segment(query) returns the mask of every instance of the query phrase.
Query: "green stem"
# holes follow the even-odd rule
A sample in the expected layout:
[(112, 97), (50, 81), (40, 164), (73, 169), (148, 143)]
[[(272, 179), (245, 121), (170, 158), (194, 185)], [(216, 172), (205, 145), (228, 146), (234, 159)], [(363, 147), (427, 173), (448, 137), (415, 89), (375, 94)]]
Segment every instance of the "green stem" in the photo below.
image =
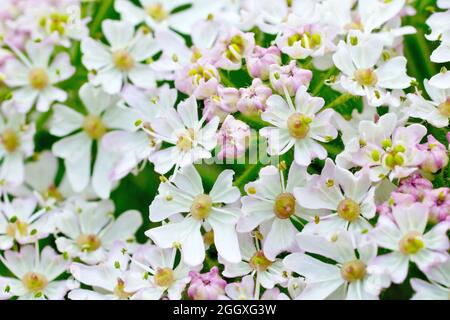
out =
[(97, 32), (107, 12), (110, 8), (112, 6), (113, 0), (102, 0), (101, 4), (90, 27), (91, 32), (91, 36), (92, 35)]
[(248, 166), (246, 170), (241, 174), (239, 178), (235, 180), (234, 185), (241, 189), (247, 183), (258, 173), (261, 166), (261, 165), (262, 164), (258, 163), (257, 164), (253, 164)]
[(333, 108), (341, 104), (344, 104), (355, 96), (351, 95), (353, 94), (347, 93), (340, 96), (328, 104), (324, 107), (325, 109), (328, 108)]
[(220, 78), (221, 82), (227, 87), (235, 87), (235, 85), (233, 83), (229, 78), (224, 71), (220, 70), (219, 69)]
[(245, 122), (250, 125), (251, 125), (251, 127), (255, 129), (260, 129), (268, 126), (270, 125), (266, 122), (260, 119), (260, 117), (253, 117), (242, 114), (240, 114), (236, 116), (236, 118)]
[(325, 84), (325, 80), (329, 79), (336, 71), (337, 70), (336, 67), (331, 67), (326, 74), (321, 77), (321, 81), (319, 83), (312, 91), (312, 96), (317, 96), (317, 95), (321, 90)]

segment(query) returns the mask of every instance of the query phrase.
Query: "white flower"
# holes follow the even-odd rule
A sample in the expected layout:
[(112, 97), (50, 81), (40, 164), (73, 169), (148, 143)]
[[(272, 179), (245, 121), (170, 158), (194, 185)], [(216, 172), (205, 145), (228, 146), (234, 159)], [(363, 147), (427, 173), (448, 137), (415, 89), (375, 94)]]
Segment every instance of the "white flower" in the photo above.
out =
[(429, 210), (427, 206), (421, 203), (416, 203), (408, 205), (402, 205), (393, 207), (392, 212), (393, 220), (384, 215), (380, 216), (376, 228), (372, 231), (375, 240), (380, 247), (391, 250), (393, 252), (379, 256), (370, 264), (368, 268), (370, 272), (389, 275), (391, 279), (394, 283), (402, 283), (407, 276), (409, 261), (415, 262), (421, 271), (426, 272), (433, 266), (447, 261), (449, 258), (447, 251), (450, 247), (449, 241), (447, 235), (450, 226), (450, 222), (442, 222), (433, 227), (430, 231), (425, 231), (429, 215)]
[(112, 169), (117, 158), (103, 147), (102, 141), (108, 129), (121, 129), (131, 131), (136, 130), (135, 123), (137, 116), (131, 109), (117, 107), (117, 97), (108, 95), (99, 88), (94, 88), (91, 84), (86, 84), (81, 87), (79, 95), (87, 111), (86, 116), (64, 105), (56, 105), (52, 121), (50, 125), (50, 133), (59, 137), (63, 137), (52, 146), (53, 153), (64, 160), (66, 171), (73, 190), (77, 192), (83, 191), (88, 185), (91, 177), (91, 149), (93, 141), (97, 141), (97, 152), (92, 173), (92, 185), (95, 192), (102, 198), (108, 198), (113, 183), (111, 176)]
[(72, 41), (78, 41), (89, 34), (87, 23), (92, 19), (89, 17), (81, 19), (81, 6), (79, 0), (77, 4), (73, 1), (53, 1), (53, 3), (43, 2), (33, 3), (23, 16), (19, 16), (18, 23), (29, 23), (33, 24), (31, 38), (37, 41), (44, 41), (61, 45), (67, 48), (71, 46)]
[[(128, 0), (117, 0), (115, 3), (115, 8), (121, 15), (122, 19), (136, 25), (144, 22), (153, 30), (169, 29), (170, 28), (185, 34), (190, 34), (192, 25), (197, 21), (208, 16), (208, 14), (217, 11), (216, 6), (222, 1), (217, 1), (216, 5), (207, 0), (139, 0), (141, 7), (134, 4)], [(189, 8), (179, 11), (173, 11), (176, 9), (190, 4)]]
[(289, 297), (285, 293), (281, 293), (277, 287), (270, 289), (265, 290), (261, 298), (259, 290), (255, 290), (255, 281), (252, 275), (242, 277), (241, 282), (237, 282), (229, 283), (225, 288), (226, 296), (220, 296), (219, 300), (277, 300), (289, 300)]
[(66, 53), (60, 53), (50, 62), (50, 58), (54, 50), (53, 46), (42, 44), (38, 44), (28, 41), (25, 48), (28, 57), (24, 56), (21, 52), (17, 51), (17, 57), (21, 60), (12, 59), (8, 61), (5, 67), (5, 83), (10, 87), (14, 88), (12, 101), (19, 112), (27, 113), (36, 103), (36, 109), (41, 112), (47, 112), (54, 101), (62, 102), (67, 99), (67, 93), (54, 85), (69, 78), (74, 74), (75, 69), (70, 63), (70, 56)]
[(439, 47), (435, 49), (430, 57), (431, 62), (442, 63), (449, 62), (450, 60), (450, 30), (448, 30), (442, 35), (441, 39), (442, 41)]
[(55, 226), (54, 228), (53, 218), (50, 213), (47, 213), (45, 208), (44, 208), (36, 212), (36, 200), (31, 197), (25, 198), (14, 198), (11, 203), (7, 200), (0, 203), (0, 250), (7, 250), (11, 248), (15, 241), (21, 245), (31, 243), (43, 238), (46, 238), (50, 233), (54, 232)]
[(202, 237), (201, 228), (204, 224), (211, 227), (214, 232), (214, 243), (219, 254), (226, 260), (233, 263), (240, 262), (241, 256), (235, 226), (240, 215), (240, 208), (232, 205), (240, 198), (239, 188), (231, 186), (234, 173), (232, 170), (225, 170), (220, 174), (210, 192), (206, 195), (202, 184), (201, 177), (192, 164), (181, 169), (171, 181), (163, 182), (159, 188), (159, 193), (155, 198), (150, 206), (150, 220), (155, 222), (164, 220), (176, 214), (183, 213), (188, 213), (184, 219), (175, 223), (171, 222), (147, 231), (146, 235), (162, 248), (181, 247), (184, 262), (193, 266), (202, 263), (205, 257), (205, 245)]
[(1, 261), (16, 278), (1, 277), (1, 282), (4, 286), (0, 290), (4, 292), (9, 292), (10, 295), (23, 300), (43, 299), (56, 300), (62, 300), (68, 291), (80, 285), (75, 281), (70, 279), (64, 280), (54, 280), (68, 269), (70, 262), (59, 255), (49, 246), (45, 247), (39, 255), (39, 249), (32, 246), (23, 246), (19, 252), (7, 251), (4, 253), (4, 257), (0, 256)]
[(410, 107), (405, 109), (410, 116), (421, 119), (424, 119), (435, 127), (442, 128), (448, 127), (450, 114), (450, 88), (442, 89), (432, 86), (428, 80), (424, 80), (424, 85), (426, 90), (432, 101), (426, 100), (421, 94), (409, 94), (407, 96), (411, 103)]
[(450, 289), (450, 259), (444, 263), (436, 266), (432, 268), (428, 271), (426, 275), (430, 282), (415, 278), (411, 279), (411, 285), (415, 292), (414, 297), (413, 295), (412, 300), (448, 300)]
[(161, 55), (157, 61), (151, 63), (151, 68), (159, 73), (159, 77), (163, 79), (170, 80), (174, 80), (174, 72), (179, 70), (191, 63), (193, 57), (193, 53), (186, 45), (184, 38), (174, 32), (166, 30), (162, 30), (155, 33), (155, 38), (162, 51)]
[(129, 110), (136, 113), (136, 118), (135, 127), (140, 130), (135, 131), (125, 130), (116, 130), (106, 133), (102, 140), (102, 144), (105, 149), (121, 158), (115, 164), (111, 174), (111, 180), (119, 180), (135, 169), (142, 161), (144, 166), (151, 154), (158, 150), (161, 145), (161, 141), (152, 135), (152, 125), (156, 120), (156, 118), (164, 115), (167, 109), (173, 108), (177, 98), (177, 91), (165, 85), (156, 89), (144, 92), (133, 86), (126, 86), (122, 94), (125, 103), (130, 106)]
[(200, 266), (194, 268), (188, 266), (181, 260), (177, 265), (175, 261), (177, 249), (162, 249), (152, 245), (146, 245), (139, 248), (133, 255), (130, 267), (130, 271), (127, 275), (125, 283), (125, 290), (131, 292), (135, 292), (133, 299), (150, 300), (158, 300), (166, 296), (171, 300), (179, 300), (186, 286), (190, 281), (189, 272), (194, 270), (199, 272)]
[(274, 126), (261, 129), (260, 134), (268, 140), (269, 147), (267, 152), (271, 155), (281, 155), (285, 153), (294, 146), (294, 152), (295, 162), (299, 165), (306, 166), (310, 164), (312, 160), (316, 158), (323, 159), (327, 158), (327, 150), (318, 142), (329, 142), (337, 137), (337, 131), (330, 122), (334, 114), (334, 110), (330, 109), (319, 112), (323, 107), (325, 102), (322, 98), (312, 97), (307, 93), (306, 87), (301, 86), (295, 96), (295, 107), (287, 94), (286, 97), (287, 101), (278, 95), (272, 95), (267, 100), (268, 109), (261, 116), (262, 119), (270, 123)]
[(92, 286), (93, 290), (83, 289), (75, 289), (70, 292), (68, 296), (70, 300), (123, 300), (132, 298), (134, 293), (125, 291), (125, 280), (126, 276), (129, 271), (129, 257), (125, 249), (125, 244), (117, 240), (113, 245), (105, 260), (97, 265), (93, 266), (89, 266), (75, 262), (70, 265), (70, 271), (74, 278), (86, 285)]
[(378, 122), (364, 120), (359, 123), (359, 135), (350, 140), (345, 146), (345, 150), (339, 154), (336, 159), (337, 165), (347, 169), (356, 167), (367, 168), (370, 170), (370, 174), (372, 181), (379, 181), (387, 177), (391, 180), (395, 178), (403, 178), (408, 176), (412, 173), (417, 170), (419, 165), (425, 160), (425, 154), (416, 147), (425, 135), (427, 131), (425, 127), (419, 124), (413, 124), (407, 127), (402, 127), (396, 128), (398, 124), (396, 114), (388, 113), (379, 118)]
[(347, 120), (340, 113), (336, 113), (333, 119), (335, 122), (338, 129), (342, 134), (341, 138), (344, 144), (345, 145), (351, 141), (358, 133), (359, 123), (364, 120), (373, 121), (378, 117), (377, 109), (373, 107), (369, 106), (364, 106), (362, 111), (360, 114), (357, 109), (352, 110), (351, 119)]
[(108, 251), (112, 248), (114, 241), (133, 242), (135, 233), (142, 223), (142, 218), (140, 213), (135, 210), (129, 210), (123, 213), (116, 219), (114, 217), (114, 207), (111, 201), (106, 200), (99, 202), (95, 202), (75, 201), (66, 205), (56, 219), (57, 230), (63, 234), (55, 240), (58, 251), (67, 254), (70, 258), (79, 257), (84, 263), (93, 264), (103, 261), (106, 257)]
[(281, 33), (277, 36), (276, 43), (282, 52), (288, 55), (293, 59), (304, 59), (308, 57), (318, 57), (323, 56), (329, 52), (334, 51), (335, 47), (333, 40), (336, 34), (332, 27), (317, 23), (305, 24), (305, 22), (294, 15), (290, 15), (286, 24), (282, 29)]
[(82, 61), (88, 70), (94, 71), (91, 81), (94, 85), (101, 85), (104, 90), (110, 94), (116, 94), (120, 92), (124, 83), (130, 81), (135, 85), (142, 88), (151, 88), (155, 86), (155, 81), (153, 72), (146, 61), (159, 51), (151, 34), (145, 34), (141, 32), (135, 35), (135, 33), (133, 25), (124, 21), (105, 20), (102, 25), (103, 32), (110, 46), (109, 47), (102, 43), (91, 38), (85, 38), (81, 44), (81, 48), (83, 55)]
[(173, 145), (172, 146), (156, 152), (150, 156), (150, 161), (154, 163), (156, 172), (164, 174), (175, 166), (175, 173), (179, 167), (183, 168), (195, 162), (200, 159), (208, 159), (212, 157), (210, 150), (212, 150), (217, 144), (217, 130), (219, 123), (219, 119), (216, 115), (204, 126), (207, 113), (199, 120), (196, 98), (192, 96), (179, 104), (176, 111), (174, 108), (168, 108), (163, 116), (159, 117), (152, 123), (153, 135), (155, 138)]
[(338, 79), (338, 84), (347, 91), (352, 94), (366, 97), (372, 106), (379, 106), (384, 104), (389, 100), (390, 96), (388, 89), (404, 89), (409, 87), (413, 78), (406, 75), (406, 58), (402, 56), (398, 56), (390, 59), (377, 67), (377, 64), (381, 57), (383, 49), (383, 42), (376, 38), (364, 36), (360, 33), (355, 31), (349, 34), (347, 42), (339, 41), (337, 52), (333, 56), (333, 60), (337, 68), (343, 72)]
[(25, 175), (24, 163), (25, 159), (33, 154), (34, 148), (35, 123), (27, 123), (25, 115), (19, 113), (14, 110), (9, 110), (0, 115), (0, 160), (2, 160), (0, 172), (0, 178), (14, 186), (19, 186), (24, 181)]
[(450, 10), (447, 10), (443, 12), (436, 12), (431, 15), (430, 16), (426, 21), (426, 24), (430, 27), (431, 31), (431, 33), (427, 35), (425, 35), (426, 39), (433, 41), (439, 40), (441, 36), (449, 31), (450, 31)]
[(317, 217), (315, 221), (307, 224), (303, 230), (305, 232), (317, 234), (330, 238), (340, 229), (348, 229), (353, 232), (359, 232), (366, 231), (372, 227), (367, 220), (375, 216), (376, 207), (374, 201), (375, 189), (372, 184), (368, 171), (362, 171), (356, 176), (349, 171), (334, 165), (332, 159), (327, 159), (321, 175), (313, 175), (304, 187), (298, 187), (294, 189), (294, 194), (299, 204), (307, 209), (320, 210), (325, 210), (329, 211)]
[(249, 183), (244, 187), (248, 195), (241, 198), (243, 215), (239, 221), (237, 228), (238, 232), (249, 232), (261, 225), (267, 232), (263, 246), (264, 255), (269, 259), (273, 261), (278, 254), (286, 250), (292, 250), (295, 244), (295, 234), (298, 232), (291, 219), (298, 222), (298, 217), (302, 211), (293, 193), (295, 187), (301, 186), (305, 184), (308, 178), (307, 172), (305, 167), (300, 167), (293, 163), (290, 168), (287, 183), (284, 183), (284, 173), (280, 170), (273, 166), (269, 166), (262, 169), (259, 174), (259, 179), (254, 182)]
[(434, 76), (429, 80), (429, 84), (434, 87), (440, 89), (450, 89), (450, 73), (444, 66), (439, 73)]
[(62, 187), (63, 183), (61, 182), (59, 188), (54, 184), (58, 169), (58, 159), (49, 151), (42, 151), (44, 152), (34, 154), (32, 161), (27, 162), (25, 166), (25, 179), (24, 183), (28, 188), (28, 192), (36, 197), (40, 206), (50, 208), (54, 206), (59, 202), (63, 200), (65, 196), (67, 196)]
[[(325, 262), (304, 253), (294, 253), (286, 257), (283, 261), (287, 268), (293, 272), (297, 273), (305, 278), (306, 287), (295, 299), (337, 299), (360, 300), (377, 299), (379, 293), (383, 287), (387, 287), (389, 283), (385, 278), (367, 273), (367, 266), (377, 254), (377, 245), (365, 238), (355, 238), (349, 231), (340, 231), (331, 241), (323, 237), (310, 235), (302, 233), (297, 236), (298, 244), (300, 248), (309, 253), (314, 253), (326, 258), (334, 260), (338, 264), (333, 264)], [(354, 254), (357, 249), (358, 255)]]
[[(249, 274), (256, 279), (257, 291), (260, 284), (267, 289), (272, 289), (277, 284), (286, 285), (289, 274), (280, 259), (271, 260), (267, 258), (262, 250), (258, 250), (257, 246), (259, 247), (259, 240), (249, 233), (239, 234), (239, 242), (242, 255), (242, 261), (238, 263), (228, 263), (227, 261), (223, 261), (224, 267), (223, 276), (230, 278), (234, 278), (244, 276)], [(255, 246), (255, 240), (258, 244)]]

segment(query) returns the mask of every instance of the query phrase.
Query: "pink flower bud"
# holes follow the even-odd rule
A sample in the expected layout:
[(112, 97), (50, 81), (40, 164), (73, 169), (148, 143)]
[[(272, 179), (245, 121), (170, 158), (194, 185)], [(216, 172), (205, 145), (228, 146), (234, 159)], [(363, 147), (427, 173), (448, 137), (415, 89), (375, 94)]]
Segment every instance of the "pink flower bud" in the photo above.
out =
[(450, 221), (450, 189), (445, 187), (437, 189), (431, 190), (427, 190), (425, 194), (424, 203), (428, 205), (430, 209), (430, 218), (435, 222), (439, 222), (443, 221), (448, 220)]
[(224, 294), (224, 289), (227, 284), (226, 281), (221, 278), (218, 273), (219, 271), (215, 265), (208, 273), (201, 274), (192, 270), (188, 275), (192, 278), (190, 286), (188, 290), (188, 295), (191, 299), (196, 300), (216, 300), (220, 296)]
[(427, 190), (431, 190), (433, 187), (432, 183), (428, 180), (424, 178), (419, 174), (415, 173), (405, 179), (401, 179), (400, 185), (396, 192), (397, 193), (406, 194), (414, 197), (416, 201), (421, 201), (424, 196), (424, 192)]
[(260, 110), (260, 111), (264, 111), (266, 108), (266, 101), (272, 94), (272, 90), (268, 86), (264, 85), (260, 78), (254, 78), (251, 86), (247, 88), (240, 88), (240, 98), (237, 104), (237, 108), (241, 113), (248, 114), (253, 114)]
[(219, 159), (228, 158), (235, 158), (239, 157), (244, 154), (247, 147), (247, 142), (250, 136), (250, 127), (245, 123), (239, 120), (236, 120), (232, 115), (228, 115), (225, 120), (218, 134), (218, 143), (221, 147), (221, 151), (217, 154)]
[(280, 51), (276, 46), (272, 46), (268, 48), (264, 48), (259, 46), (256, 46), (252, 54), (247, 57), (246, 61), (249, 74), (254, 78), (259, 78), (263, 80), (269, 79), (269, 71), (270, 65), (275, 64), (279, 65), (281, 62), (281, 55)]
[(188, 65), (178, 72), (175, 79), (175, 87), (180, 91), (188, 95), (194, 95), (198, 99), (205, 99), (211, 96), (217, 92), (217, 88), (219, 84), (219, 74), (216, 68), (212, 64), (198, 61)]
[(426, 156), (420, 167), (422, 169), (427, 172), (434, 173), (443, 168), (447, 166), (449, 160), (447, 148), (441, 143), (435, 139), (432, 135), (429, 135), (427, 143), (418, 146), (419, 149), (424, 151)]
[(212, 48), (211, 53), (212, 58), (215, 62), (216, 67), (226, 70), (237, 70), (241, 68), (242, 64), (242, 59), (253, 51), (255, 44), (254, 33), (244, 33), (237, 29), (232, 29), (217, 41), (215, 46)]
[(228, 114), (232, 113), (237, 111), (237, 102), (239, 98), (239, 90), (235, 88), (225, 88), (219, 85), (217, 89), (217, 93), (204, 100), (205, 109), (204, 107), (204, 113), (208, 112), (207, 117), (208, 120), (217, 115), (223, 121)]
[(284, 66), (274, 65), (276, 64), (270, 66), (270, 81), (273, 88), (280, 94), (284, 95), (284, 91), (283, 87), (285, 87), (290, 96), (294, 96), (297, 90), (302, 86), (308, 87), (310, 82), (312, 78), (312, 72), (309, 70), (298, 68), (294, 59), (288, 65)]

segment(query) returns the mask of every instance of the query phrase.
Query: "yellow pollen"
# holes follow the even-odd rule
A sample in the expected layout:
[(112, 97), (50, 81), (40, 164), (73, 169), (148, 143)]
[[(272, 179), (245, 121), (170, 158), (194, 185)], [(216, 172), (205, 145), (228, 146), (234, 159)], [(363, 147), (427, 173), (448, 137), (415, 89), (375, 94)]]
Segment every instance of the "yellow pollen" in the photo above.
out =
[(83, 234), (78, 237), (77, 242), (78, 247), (83, 251), (90, 252), (97, 250), (101, 245), (101, 241), (96, 235), (92, 234)]
[(44, 275), (38, 273), (32, 272), (27, 272), (22, 278), (22, 282), (23, 284), (29, 291), (34, 292), (39, 292), (43, 290), (47, 286), (48, 282), (48, 281)]
[(165, 8), (164, 7), (162, 3), (157, 3), (150, 5), (145, 8), (146, 13), (154, 20), (158, 22), (162, 22), (168, 18), (169, 14)]
[(438, 109), (441, 114), (445, 117), (449, 118), (450, 116), (450, 98), (447, 98), (447, 100), (441, 104), (439, 105)]
[(360, 69), (356, 71), (355, 70), (354, 77), (355, 79), (358, 84), (362, 86), (366, 86), (371, 87), (376, 85), (378, 81), (378, 80), (377, 76), (373, 70), (369, 69)]
[(100, 117), (95, 115), (89, 115), (85, 117), (83, 127), (84, 131), (93, 139), (97, 140), (103, 137), (107, 130), (106, 126), (103, 123)]
[(296, 208), (296, 200), (293, 194), (291, 193), (281, 193), (276, 197), (274, 207), (273, 209), (276, 216), (281, 219), (287, 219), (294, 214), (295, 214)]
[(3, 144), (5, 149), (10, 153), (12, 153), (17, 150), (17, 149), (20, 145), (20, 140), (18, 134), (14, 130), (10, 128), (6, 128), (1, 135), (0, 138), (1, 143)]
[(193, 146), (193, 142), (195, 139), (195, 133), (194, 129), (190, 128), (180, 135), (178, 136), (177, 147), (182, 151), (187, 151), (191, 150)]
[(117, 284), (114, 289), (114, 294), (118, 297), (123, 300), (126, 300), (130, 298), (133, 294), (133, 293), (126, 292), (124, 289), (125, 285), (124, 281), (122, 279), (118, 279), (117, 282)]
[(196, 196), (190, 209), (190, 212), (195, 219), (200, 220), (206, 219), (209, 215), (211, 211), (212, 207), (212, 200), (210, 196), (205, 194), (201, 194), (197, 196)]
[(154, 276), (154, 282), (157, 286), (162, 287), (170, 287), (173, 283), (175, 280), (173, 272), (173, 270), (169, 268), (159, 268)]
[(360, 205), (354, 201), (350, 199), (346, 198), (339, 203), (337, 210), (338, 215), (343, 219), (347, 221), (352, 222), (358, 219), (360, 215)]
[(418, 232), (413, 231), (408, 233), (400, 240), (399, 245), (399, 249), (403, 254), (408, 255), (415, 254), (425, 247), (423, 240), (421, 238), (421, 234)]
[(31, 70), (28, 76), (29, 82), (32, 88), (33, 88), (40, 91), (44, 89), (48, 86), (50, 81), (49, 78), (48, 74), (46, 70), (42, 68), (36, 68)]
[(118, 69), (122, 71), (128, 71), (132, 69), (134, 67), (135, 63), (134, 58), (125, 50), (118, 50), (114, 52), (113, 53), (112, 57), (114, 63), (117, 68)]
[(306, 137), (310, 129), (309, 124), (310, 124), (312, 120), (308, 117), (299, 113), (294, 113), (288, 118), (287, 123), (287, 128), (291, 136), (296, 139), (302, 139)]
[(18, 219), (13, 222), (9, 223), (6, 228), (6, 234), (10, 237), (15, 238), (17, 234), (23, 237), (24, 237), (28, 235), (28, 230), (29, 224), (25, 222)]
[(252, 257), (249, 262), (250, 266), (255, 270), (260, 271), (265, 271), (272, 263), (273, 262), (267, 259), (262, 251), (257, 251)]
[(341, 270), (341, 274), (342, 278), (348, 282), (352, 282), (357, 281), (363, 279), (366, 274), (366, 265), (360, 260), (355, 260), (346, 263), (342, 265)]

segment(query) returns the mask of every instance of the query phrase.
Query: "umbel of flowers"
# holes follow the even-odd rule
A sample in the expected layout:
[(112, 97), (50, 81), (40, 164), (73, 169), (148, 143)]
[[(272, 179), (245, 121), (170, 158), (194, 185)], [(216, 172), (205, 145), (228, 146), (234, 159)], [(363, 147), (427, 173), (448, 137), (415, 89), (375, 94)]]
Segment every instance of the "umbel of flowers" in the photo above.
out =
[(450, 69), (450, 1), (362, 0), (186, 0), (182, 1), (134, 0), (83, 1), (79, 0), (2, 0), (0, 18), (0, 299), (221, 299), (230, 300), (381, 299), (448, 299), (450, 290), (450, 176), (449, 167)]

